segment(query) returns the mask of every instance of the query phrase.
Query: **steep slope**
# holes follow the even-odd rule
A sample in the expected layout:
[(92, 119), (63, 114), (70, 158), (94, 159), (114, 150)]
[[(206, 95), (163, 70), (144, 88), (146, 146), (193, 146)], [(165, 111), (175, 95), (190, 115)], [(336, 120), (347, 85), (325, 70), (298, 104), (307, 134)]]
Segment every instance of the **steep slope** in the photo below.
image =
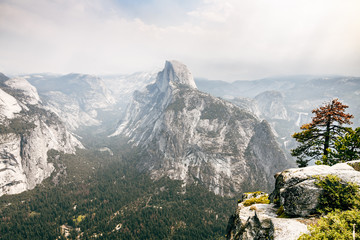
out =
[(2, 83), (9, 79), (7, 76), (0, 72), (0, 83)]
[[(285, 99), (284, 94), (278, 91), (266, 91), (259, 94), (254, 99), (237, 97), (231, 100), (230, 101), (244, 109), (253, 113), (261, 119), (265, 119), (270, 125), (277, 140), (280, 144), (286, 153), (290, 152), (289, 149), (294, 148), (296, 144), (294, 140), (290, 137), (293, 133), (299, 130), (299, 126), (309, 121), (311, 121), (310, 114), (305, 112), (299, 112), (295, 111), (287, 106)], [(288, 158), (291, 159), (292, 157), (288, 153)]]
[(4, 194), (15, 194), (33, 188), (40, 183), (51, 174), (55, 170), (53, 164), (47, 161), (47, 154), (48, 150), (53, 149), (69, 153), (74, 153), (76, 147), (82, 147), (81, 143), (67, 131), (65, 127), (55, 113), (45, 110), (34, 86), (22, 78), (16, 78), (5, 81), (0, 84), (0, 170), (0, 196)]
[(127, 136), (134, 145), (141, 146), (150, 155), (150, 159), (145, 159), (139, 163), (139, 167), (145, 170), (150, 170), (153, 177), (158, 178), (168, 176), (173, 179), (182, 180), (186, 183), (201, 183), (217, 194), (228, 195), (261, 187), (265, 190), (272, 186), (274, 173), (285, 168), (290, 165), (275, 141), (269, 126), (265, 121), (261, 122), (253, 115), (228, 102), (198, 91), (191, 74), (185, 65), (175, 61), (167, 61), (164, 70), (159, 73), (155, 83), (147, 86), (146, 91), (134, 93), (133, 100), (129, 106), (126, 115), (113, 136), (121, 134)]

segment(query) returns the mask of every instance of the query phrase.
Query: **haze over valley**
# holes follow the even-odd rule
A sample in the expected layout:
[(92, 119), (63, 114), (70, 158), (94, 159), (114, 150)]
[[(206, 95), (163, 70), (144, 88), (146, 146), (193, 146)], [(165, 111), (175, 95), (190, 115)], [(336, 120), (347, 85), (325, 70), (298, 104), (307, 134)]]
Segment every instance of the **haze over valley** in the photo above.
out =
[[(360, 141), (360, 3), (355, 0), (286, 1), (200, 0), (164, 0), (130, 1), (123, 0), (37, 1), (3, 0), (0, 4), (0, 239), (261, 239), (292, 240), (317, 239), (320, 227), (329, 239), (342, 231), (342, 237), (349, 239), (356, 224), (355, 234), (359, 235), (360, 213), (359, 175)], [(339, 225), (327, 223), (334, 218)]]
[[(188, 236), (192, 238), (200, 234), (219, 235), (223, 233), (235, 197), (244, 192), (263, 190), (270, 193), (274, 184), (273, 174), (296, 165), (288, 151), (296, 144), (290, 135), (311, 118), (309, 111), (332, 96), (344, 99), (354, 114), (359, 111), (359, 100), (360, 79), (355, 77), (319, 77), (303, 76), (232, 83), (195, 79), (184, 63), (173, 60), (166, 61), (164, 69), (156, 74), (152, 72), (106, 77), (74, 73), (65, 75), (47, 74), (32, 74), (11, 78), (1, 75), (2, 166), (0, 174), (2, 180), (1, 195), (16, 194), (29, 190), (30, 195), (26, 193), (2, 198), (9, 214), (15, 216), (10, 204), (22, 208), (34, 200), (50, 195), (49, 204), (58, 204), (50, 200), (60, 198), (67, 207), (59, 207), (57, 212), (62, 218), (52, 220), (40, 234), (44, 236), (57, 236), (57, 229), (62, 229), (60, 235), (75, 236), (82, 234), (91, 237), (100, 234), (114, 238), (134, 237), (136, 228), (131, 221), (142, 221), (148, 228), (139, 236), (158, 236), (159, 232), (148, 219), (135, 215), (150, 207), (153, 217), (166, 210), (170, 215), (175, 204), (186, 208), (184, 198), (192, 204), (198, 193), (214, 199), (213, 214), (208, 214), (201, 204), (195, 217), (214, 218), (214, 222), (202, 223), (200, 233), (193, 230), (194, 218), (184, 215), (184, 222), (179, 223), (175, 215), (160, 217), (160, 225), (165, 231), (163, 236), (168, 236), (167, 228), (182, 224), (177, 232), (173, 232), (170, 236)], [(36, 203), (29, 211), (39, 217), (23, 219), (38, 224), (52, 212), (40, 203)], [(111, 205), (119, 210), (104, 209), (95, 196), (104, 191), (110, 191), (101, 198), (106, 202), (120, 194), (131, 194), (127, 200), (120, 198), (112, 200)], [(98, 222), (109, 221), (103, 214), (104, 210), (114, 215), (106, 225), (114, 228), (104, 231), (89, 217), (99, 215)], [(11, 221), (3, 224), (19, 234), (36, 234), (32, 229), (19, 231)], [(110, 177), (115, 185), (109, 187), (104, 180)], [(214, 205), (223, 201), (227, 211)], [(335, 86), (324, 91), (322, 86), (327, 83)], [(90, 200), (95, 204), (93, 208), (84, 206)], [(79, 231), (66, 235), (75, 227), (80, 227)], [(301, 89), (304, 80), (310, 88)], [(68, 196), (78, 190), (75, 198)], [(125, 190), (134, 183), (135, 189)], [(122, 186), (118, 189), (117, 184), (120, 180)], [(176, 197), (169, 202), (168, 196)], [(121, 208), (123, 213), (116, 217)], [(188, 194), (195, 194), (190, 200)]]

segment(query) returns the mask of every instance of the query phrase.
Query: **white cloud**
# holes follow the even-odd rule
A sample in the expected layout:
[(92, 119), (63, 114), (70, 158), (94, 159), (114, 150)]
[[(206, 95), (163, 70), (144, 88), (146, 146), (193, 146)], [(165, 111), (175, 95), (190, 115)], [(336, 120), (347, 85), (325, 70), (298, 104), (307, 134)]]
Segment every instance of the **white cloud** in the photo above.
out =
[(191, 16), (197, 17), (206, 21), (215, 22), (226, 22), (231, 14), (233, 14), (234, 9), (233, 5), (230, 1), (214, 0), (205, 0), (204, 3), (206, 5), (201, 8), (195, 10), (188, 13)]
[[(27, 1), (14, 0), (0, 2), (0, 54), (0, 70), (5, 73), (18, 72), (37, 72), (48, 71), (57, 72), (114, 73), (129, 73), (140, 70), (148, 70), (162, 66), (165, 59), (178, 59), (188, 65), (195, 75), (215, 79), (233, 80), (238, 79), (248, 79), (274, 75), (311, 73), (316, 74), (329, 74), (334, 73), (354, 75), (360, 75), (360, 2), (356, 0), (341, 1), (337, 0), (320, 0), (316, 1), (304, 0), (276, 0), (272, 1), (264, 0), (206, 0), (194, 9), (188, 10), (188, 16), (180, 23), (174, 24), (166, 21), (171, 14), (167, 13), (156, 17), (169, 24), (158, 24), (146, 22), (146, 18), (127, 18), (123, 9), (109, 0), (53, 1), (38, 0), (31, 3)], [(165, 9), (171, 11), (171, 6), (167, 5)]]

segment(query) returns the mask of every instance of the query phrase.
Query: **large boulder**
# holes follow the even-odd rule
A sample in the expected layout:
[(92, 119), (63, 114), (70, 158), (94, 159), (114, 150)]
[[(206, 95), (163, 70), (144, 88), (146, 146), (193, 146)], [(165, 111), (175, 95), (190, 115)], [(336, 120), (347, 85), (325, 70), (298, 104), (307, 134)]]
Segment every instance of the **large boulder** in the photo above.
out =
[(275, 202), (279, 201), (280, 205), (282, 205), (285, 213), (289, 216), (298, 216), (305, 217), (317, 212), (316, 211), (319, 203), (319, 198), (321, 195), (323, 190), (315, 184), (319, 177), (324, 177), (328, 175), (334, 175), (338, 177), (342, 183), (352, 182), (360, 186), (360, 172), (354, 169), (359, 169), (360, 164), (360, 160), (344, 163), (340, 163), (333, 166), (318, 165), (302, 168), (295, 168), (289, 169), (275, 175), (276, 178), (275, 189), (269, 198)]
[(242, 196), (242, 202), (239, 203), (236, 213), (230, 217), (226, 235), (227, 239), (232, 240), (274, 239), (281, 240), (295, 240), (304, 233), (308, 233), (307, 226), (302, 221), (302, 219), (292, 219), (278, 218), (277, 214), (278, 208), (275, 204), (255, 204), (247, 206), (246, 201), (252, 199), (257, 198), (261, 198), (266, 194), (263, 193), (259, 194), (246, 194)]
[(259, 192), (249, 193), (245, 193), (241, 198), (235, 214), (230, 217), (227, 232), (227, 240), (246, 240), (263, 239), (286, 240), (293, 240), (297, 239), (304, 233), (308, 233), (307, 225), (317, 223), (318, 215), (311, 215), (317, 212), (319, 205), (319, 198), (323, 192), (322, 188), (316, 184), (319, 178), (325, 177), (331, 175), (338, 177), (343, 185), (351, 182), (360, 186), (360, 160), (350, 162), (337, 164), (333, 166), (320, 165), (301, 168), (294, 168), (283, 171), (275, 175), (276, 178), (275, 189), (269, 198), (272, 203), (268, 204), (257, 204), (263, 203), (267, 194)]

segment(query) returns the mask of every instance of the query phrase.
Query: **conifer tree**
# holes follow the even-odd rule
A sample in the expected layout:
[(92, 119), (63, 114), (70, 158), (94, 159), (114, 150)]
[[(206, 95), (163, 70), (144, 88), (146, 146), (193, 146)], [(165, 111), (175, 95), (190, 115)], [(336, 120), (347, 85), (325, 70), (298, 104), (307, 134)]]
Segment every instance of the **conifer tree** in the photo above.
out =
[(334, 145), (334, 149), (330, 153), (332, 158), (336, 159), (337, 161), (342, 162), (350, 161), (360, 159), (360, 127), (359, 127), (354, 130), (350, 128), (349, 128), (344, 136), (340, 137), (335, 141)]
[(333, 100), (311, 111), (316, 115), (312, 118), (312, 122), (301, 126), (301, 132), (295, 133), (291, 136), (301, 144), (296, 148), (291, 150), (292, 156), (297, 156), (297, 163), (299, 167), (303, 167), (307, 166), (309, 161), (313, 159), (318, 159), (317, 164), (333, 165), (339, 161), (335, 158), (332, 158), (330, 153), (334, 147), (335, 141), (340, 137), (344, 136), (349, 128), (342, 126), (345, 124), (351, 124), (353, 123), (349, 120), (353, 118), (353, 115), (345, 113), (345, 111), (348, 106), (343, 104), (337, 99), (333, 99)]

